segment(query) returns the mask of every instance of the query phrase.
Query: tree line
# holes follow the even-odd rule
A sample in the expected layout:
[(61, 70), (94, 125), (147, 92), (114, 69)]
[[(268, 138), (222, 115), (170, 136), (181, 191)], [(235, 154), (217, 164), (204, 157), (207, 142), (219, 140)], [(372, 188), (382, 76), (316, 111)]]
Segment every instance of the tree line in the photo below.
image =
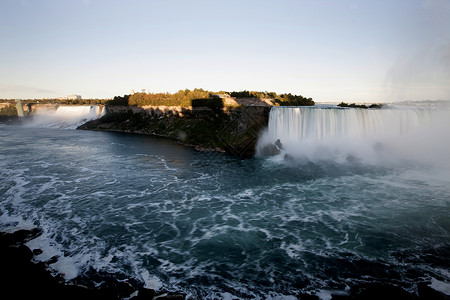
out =
[(129, 95), (117, 96), (112, 100), (108, 101), (107, 105), (130, 106), (182, 106), (182, 107), (203, 105), (208, 106), (217, 104), (217, 99), (211, 95), (227, 95), (236, 98), (247, 98), (270, 99), (278, 106), (311, 106), (316, 104), (311, 98), (307, 98), (300, 95), (286, 94), (277, 94), (274, 92), (260, 92), (254, 91), (226, 92), (222, 91), (218, 92), (213, 92), (201, 89), (197, 89), (191, 90), (187, 89), (185, 90), (180, 90), (175, 93), (137, 93)]
[(376, 108), (378, 109), (383, 107), (383, 104), (380, 104), (374, 103), (370, 105), (359, 104), (353, 103), (350, 104), (342, 102), (337, 105), (337, 106), (341, 107), (356, 108), (368, 109), (369, 108)]

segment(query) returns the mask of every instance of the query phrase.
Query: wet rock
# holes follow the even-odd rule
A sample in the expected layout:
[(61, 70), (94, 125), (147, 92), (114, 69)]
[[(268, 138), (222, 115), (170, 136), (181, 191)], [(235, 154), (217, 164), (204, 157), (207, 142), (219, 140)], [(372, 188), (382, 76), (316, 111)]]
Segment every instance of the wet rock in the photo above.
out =
[(61, 276), (52, 275), (48, 270), (48, 263), (33, 263), (31, 260), (34, 254), (24, 243), (32, 238), (40, 234), (39, 230), (22, 230), (12, 234), (0, 233), (0, 297), (3, 299), (85, 299), (121, 299), (128, 298), (135, 289), (127, 282), (118, 281), (113, 279), (104, 283), (100, 288), (92, 287), (90, 288), (74, 284), (67, 284)]
[(185, 295), (179, 294), (166, 294), (168, 295), (160, 296), (159, 296), (154, 299), (163, 300), (183, 300), (185, 299)]
[(50, 259), (46, 261), (46, 264), (53, 264), (57, 262), (59, 258), (60, 257), (56, 255), (50, 258)]
[(140, 288), (138, 292), (138, 295), (130, 299), (135, 300), (147, 300), (152, 299), (154, 298), (156, 294), (155, 290), (152, 289)]
[(282, 145), (281, 141), (278, 139), (275, 143), (264, 146), (261, 150), (261, 154), (264, 156), (273, 156), (277, 155), (281, 153)]
[(13, 233), (0, 233), (0, 236), (3, 243), (13, 246), (17, 246), (21, 244), (23, 244), (41, 235), (41, 230), (34, 228), (35, 229), (27, 230), (20, 230), (16, 231)]
[(123, 282), (112, 279), (105, 281), (100, 287), (99, 290), (104, 298), (107, 299), (121, 299), (129, 297), (135, 290), (128, 282)]
[(277, 140), (274, 144), (280, 151), (283, 147), (282, 148), (282, 144), (280, 140), (281, 139), (277, 139)]
[(27, 261), (31, 260), (33, 256), (33, 252), (27, 247), (23, 245), (20, 245), (17, 249), (17, 253), (16, 255), (21, 257), (23, 260)]
[(33, 255), (37, 256), (38, 255), (42, 254), (44, 252), (40, 249), (33, 249)]

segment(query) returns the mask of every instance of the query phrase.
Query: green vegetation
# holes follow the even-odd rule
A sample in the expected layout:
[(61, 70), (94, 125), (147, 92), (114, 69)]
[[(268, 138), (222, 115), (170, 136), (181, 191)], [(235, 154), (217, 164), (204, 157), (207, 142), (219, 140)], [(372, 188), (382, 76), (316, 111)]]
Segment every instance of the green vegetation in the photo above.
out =
[(168, 93), (136, 93), (131, 95), (119, 96), (114, 97), (114, 99), (108, 102), (107, 105), (118, 106), (179, 106), (186, 107), (190, 106), (197, 100), (204, 100), (204, 103), (211, 98), (212, 92), (206, 91), (202, 89), (195, 89), (192, 91), (187, 89), (185, 90), (181, 90), (176, 93), (172, 94)]
[(378, 109), (383, 107), (383, 105), (381, 104), (372, 104), (368, 106), (366, 105), (352, 103), (350, 104), (342, 102), (337, 105), (337, 106), (342, 107), (359, 108), (365, 109), (372, 108)]
[(191, 90), (187, 89), (185, 90), (181, 90), (173, 94), (169, 93), (137, 93), (130, 95), (126, 95), (122, 97), (118, 96), (106, 104), (108, 105), (119, 106), (180, 106), (184, 107), (193, 106), (198, 106), (202, 105), (210, 107), (216, 107), (220, 106), (218, 101), (224, 102), (218, 97), (213, 97), (213, 95), (222, 94), (230, 95), (230, 97), (241, 98), (272, 99), (275, 105), (286, 106), (310, 106), (315, 104), (312, 98), (306, 98), (300, 95), (284, 94), (279, 95), (274, 92), (262, 92), (250, 91), (232, 92), (228, 93), (223, 91), (217, 92), (213, 92), (200, 89)]
[(209, 99), (212, 92), (206, 91), (202, 89), (195, 89), (192, 91), (187, 89), (185, 90), (181, 90), (173, 94), (167, 93), (136, 93), (129, 96), (129, 105), (134, 106), (145, 106), (143, 105), (160, 106), (164, 105), (167, 106), (182, 106), (184, 107), (192, 105), (192, 101), (198, 99)]
[[(243, 91), (237, 92), (227, 92), (223, 91), (215, 92), (199, 89), (187, 90), (181, 90), (175, 93), (136, 93), (131, 95), (117, 96), (112, 99), (84, 99), (80, 100), (40, 99), (28, 99), (22, 100), (23, 105), (32, 104), (48, 104), (71, 105), (99, 105), (122, 106), (168, 106), (195, 107), (204, 106), (212, 108), (222, 107), (226, 106), (221, 98), (213, 95), (228, 95), (233, 98), (262, 99), (270, 99), (276, 106), (311, 106), (315, 104), (312, 98), (306, 98), (300, 95), (286, 94), (278, 94), (274, 92)], [(0, 103), (8, 103), (15, 104), (15, 100), (0, 99)]]
[(119, 96), (116, 96), (111, 100), (106, 103), (106, 105), (113, 106), (128, 106), (129, 104), (129, 99), (130, 95), (124, 95), (123, 97)]
[(312, 106), (316, 103), (310, 98), (306, 98), (300, 95), (292, 95), (291, 93), (287, 94), (279, 94), (279, 95), (274, 92), (267, 92), (244, 91), (239, 92), (231, 92), (230, 95), (236, 98), (250, 98), (269, 99), (273, 100), (276, 105), (283, 106)]
[(315, 102), (311, 99), (313, 98), (306, 98), (300, 95), (293, 95), (289, 93), (290, 94), (284, 94), (278, 95), (278, 96), (275, 100), (276, 104), (280, 105), (281, 106), (315, 106)]
[(259, 98), (259, 99), (263, 98), (270, 99), (276, 99), (277, 95), (276, 93), (272, 92), (264, 92), (248, 91), (244, 90), (244, 91), (237, 92), (233, 92), (229, 93), (231, 97), (240, 98)]

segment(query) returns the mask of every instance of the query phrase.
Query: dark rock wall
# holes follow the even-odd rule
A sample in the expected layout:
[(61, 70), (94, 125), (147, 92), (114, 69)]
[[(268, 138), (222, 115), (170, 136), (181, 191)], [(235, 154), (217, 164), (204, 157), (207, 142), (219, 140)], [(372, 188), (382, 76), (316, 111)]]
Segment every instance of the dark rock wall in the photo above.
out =
[(155, 135), (173, 138), (179, 142), (188, 145), (193, 146), (198, 150), (205, 151), (210, 150), (228, 153), (239, 158), (247, 158), (253, 156), (255, 152), (255, 146), (261, 130), (267, 126), (270, 109), (270, 106), (249, 106), (217, 108), (218, 109), (204, 107), (194, 108), (168, 107), (145, 107), (107, 106), (105, 114), (102, 118), (85, 123), (78, 129), (93, 130), (114, 131)]

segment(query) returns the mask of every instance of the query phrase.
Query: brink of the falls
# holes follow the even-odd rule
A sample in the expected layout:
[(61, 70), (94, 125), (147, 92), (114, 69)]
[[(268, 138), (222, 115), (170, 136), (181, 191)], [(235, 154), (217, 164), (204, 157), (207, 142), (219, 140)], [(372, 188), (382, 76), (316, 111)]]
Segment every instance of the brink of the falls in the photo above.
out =
[(257, 147), (257, 155), (264, 155), (264, 150), (278, 142), (282, 145), (281, 156), (305, 162), (331, 160), (339, 163), (353, 161), (360, 161), (368, 163), (390, 162), (400, 159), (414, 159), (423, 162), (445, 163), (450, 160), (448, 152), (450, 145), (450, 111), (448, 106), (436, 107), (392, 107), (381, 109), (365, 109), (321, 107), (273, 107), (270, 113), (268, 127), (259, 140)]

